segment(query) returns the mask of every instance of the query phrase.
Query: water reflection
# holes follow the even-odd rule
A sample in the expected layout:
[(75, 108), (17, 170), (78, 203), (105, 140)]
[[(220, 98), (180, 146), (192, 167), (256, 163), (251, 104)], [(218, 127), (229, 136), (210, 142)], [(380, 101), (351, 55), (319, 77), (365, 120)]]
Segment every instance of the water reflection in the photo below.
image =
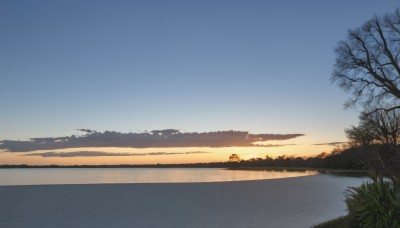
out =
[(349, 172), (345, 171), (347, 172), (324, 172), (324, 173), (335, 176), (344, 177), (357, 177), (359, 178), (370, 177), (370, 174), (367, 172)]
[(200, 182), (216, 182), (271, 179), (295, 177), (319, 174), (315, 171), (253, 171), (231, 170), (204, 168), (75, 168), (71, 169), (65, 168), (41, 168), (29, 169), (19, 168), (17, 169), (0, 169), (0, 185), (37, 185), (60, 184), (85, 184), (108, 183), (177, 183)]

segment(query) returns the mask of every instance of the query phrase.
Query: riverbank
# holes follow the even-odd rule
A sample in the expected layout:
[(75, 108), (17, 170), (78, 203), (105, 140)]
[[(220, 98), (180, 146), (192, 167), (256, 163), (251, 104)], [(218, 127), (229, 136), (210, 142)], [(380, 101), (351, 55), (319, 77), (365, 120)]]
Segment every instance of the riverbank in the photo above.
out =
[(340, 177), (324, 174), (310, 176), (268, 180), (207, 183), (146, 184), (107, 184), (73, 185), (15, 186), (0, 186), (0, 200), (2, 204), (0, 211), (0, 227), (99, 227), (208, 227), (213, 228), (234, 227), (308, 227), (346, 214), (346, 208), (343, 193), (347, 187), (361, 184), (366, 179), (349, 177)]

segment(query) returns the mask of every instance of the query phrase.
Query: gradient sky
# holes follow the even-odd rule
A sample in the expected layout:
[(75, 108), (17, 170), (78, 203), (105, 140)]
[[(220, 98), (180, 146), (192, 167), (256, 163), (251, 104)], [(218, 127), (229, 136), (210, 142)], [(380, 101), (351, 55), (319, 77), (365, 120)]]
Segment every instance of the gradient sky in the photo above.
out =
[[(76, 134), (76, 128), (87, 128), (99, 131), (110, 130), (125, 132), (173, 128), (185, 132), (202, 132), (226, 130), (242, 130), (257, 133), (289, 134), (298, 133), (307, 135), (285, 143), (299, 143), (299, 147), (278, 148), (279, 153), (303, 155), (320, 152), (329, 148), (313, 148), (312, 144), (345, 141), (344, 128), (357, 123), (358, 110), (344, 110), (342, 105), (348, 96), (329, 81), (335, 56), (333, 50), (338, 41), (345, 39), (347, 30), (358, 27), (375, 14), (382, 15), (387, 12), (393, 12), (400, 4), (396, 1), (357, 0), (317, 1), (306, 0), (252, 1), (92, 1), (34, 1), (2, 0), (0, 6), (0, 139), (26, 140), (32, 137), (65, 136)], [(220, 160), (229, 153), (244, 151), (250, 156), (266, 154), (246, 148), (226, 151), (217, 156), (218, 150), (210, 154), (187, 155), (194, 161), (196, 156), (204, 156), (198, 161), (209, 161)], [(31, 157), (25, 157), (3, 153), (0, 157), (5, 161), (18, 163), (22, 159), (40, 159)], [(150, 161), (138, 161), (156, 163), (165, 160), (146, 157)], [(50, 162), (44, 159), (41, 164)]]

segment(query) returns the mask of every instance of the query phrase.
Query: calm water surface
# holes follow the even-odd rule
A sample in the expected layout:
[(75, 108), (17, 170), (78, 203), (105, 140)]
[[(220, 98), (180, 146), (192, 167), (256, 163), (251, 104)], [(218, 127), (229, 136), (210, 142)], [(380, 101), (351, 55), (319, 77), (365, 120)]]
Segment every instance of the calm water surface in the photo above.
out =
[(13, 169), (0, 169), (0, 185), (38, 185), (61, 184), (85, 184), (108, 183), (173, 183), (204, 182), (217, 182), (234, 181), (283, 178), (313, 175), (318, 173), (313, 171), (300, 172), (272, 171), (251, 171), (229, 170), (209, 168), (17, 168)]

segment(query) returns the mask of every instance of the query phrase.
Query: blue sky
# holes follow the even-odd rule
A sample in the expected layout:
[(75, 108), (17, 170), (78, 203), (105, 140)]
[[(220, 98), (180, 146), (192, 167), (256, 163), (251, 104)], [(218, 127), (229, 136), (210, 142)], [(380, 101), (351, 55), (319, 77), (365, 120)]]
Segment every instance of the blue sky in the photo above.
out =
[(347, 29), (356, 28), (375, 14), (382, 15), (387, 12), (393, 12), (399, 3), (395, 1), (205, 1), (12, 1), (2, 0), (0, 4), (0, 102), (2, 106), (0, 113), (0, 139), (26, 139), (32, 137), (59, 136), (75, 134), (77, 128), (120, 131), (124, 132), (171, 128), (187, 131), (245, 130), (254, 133), (305, 133), (309, 144), (345, 140), (344, 128), (357, 123), (357, 110), (344, 110), (342, 105), (347, 96), (337, 86), (330, 84), (329, 79), (334, 61), (334, 47), (338, 41), (345, 39)]

